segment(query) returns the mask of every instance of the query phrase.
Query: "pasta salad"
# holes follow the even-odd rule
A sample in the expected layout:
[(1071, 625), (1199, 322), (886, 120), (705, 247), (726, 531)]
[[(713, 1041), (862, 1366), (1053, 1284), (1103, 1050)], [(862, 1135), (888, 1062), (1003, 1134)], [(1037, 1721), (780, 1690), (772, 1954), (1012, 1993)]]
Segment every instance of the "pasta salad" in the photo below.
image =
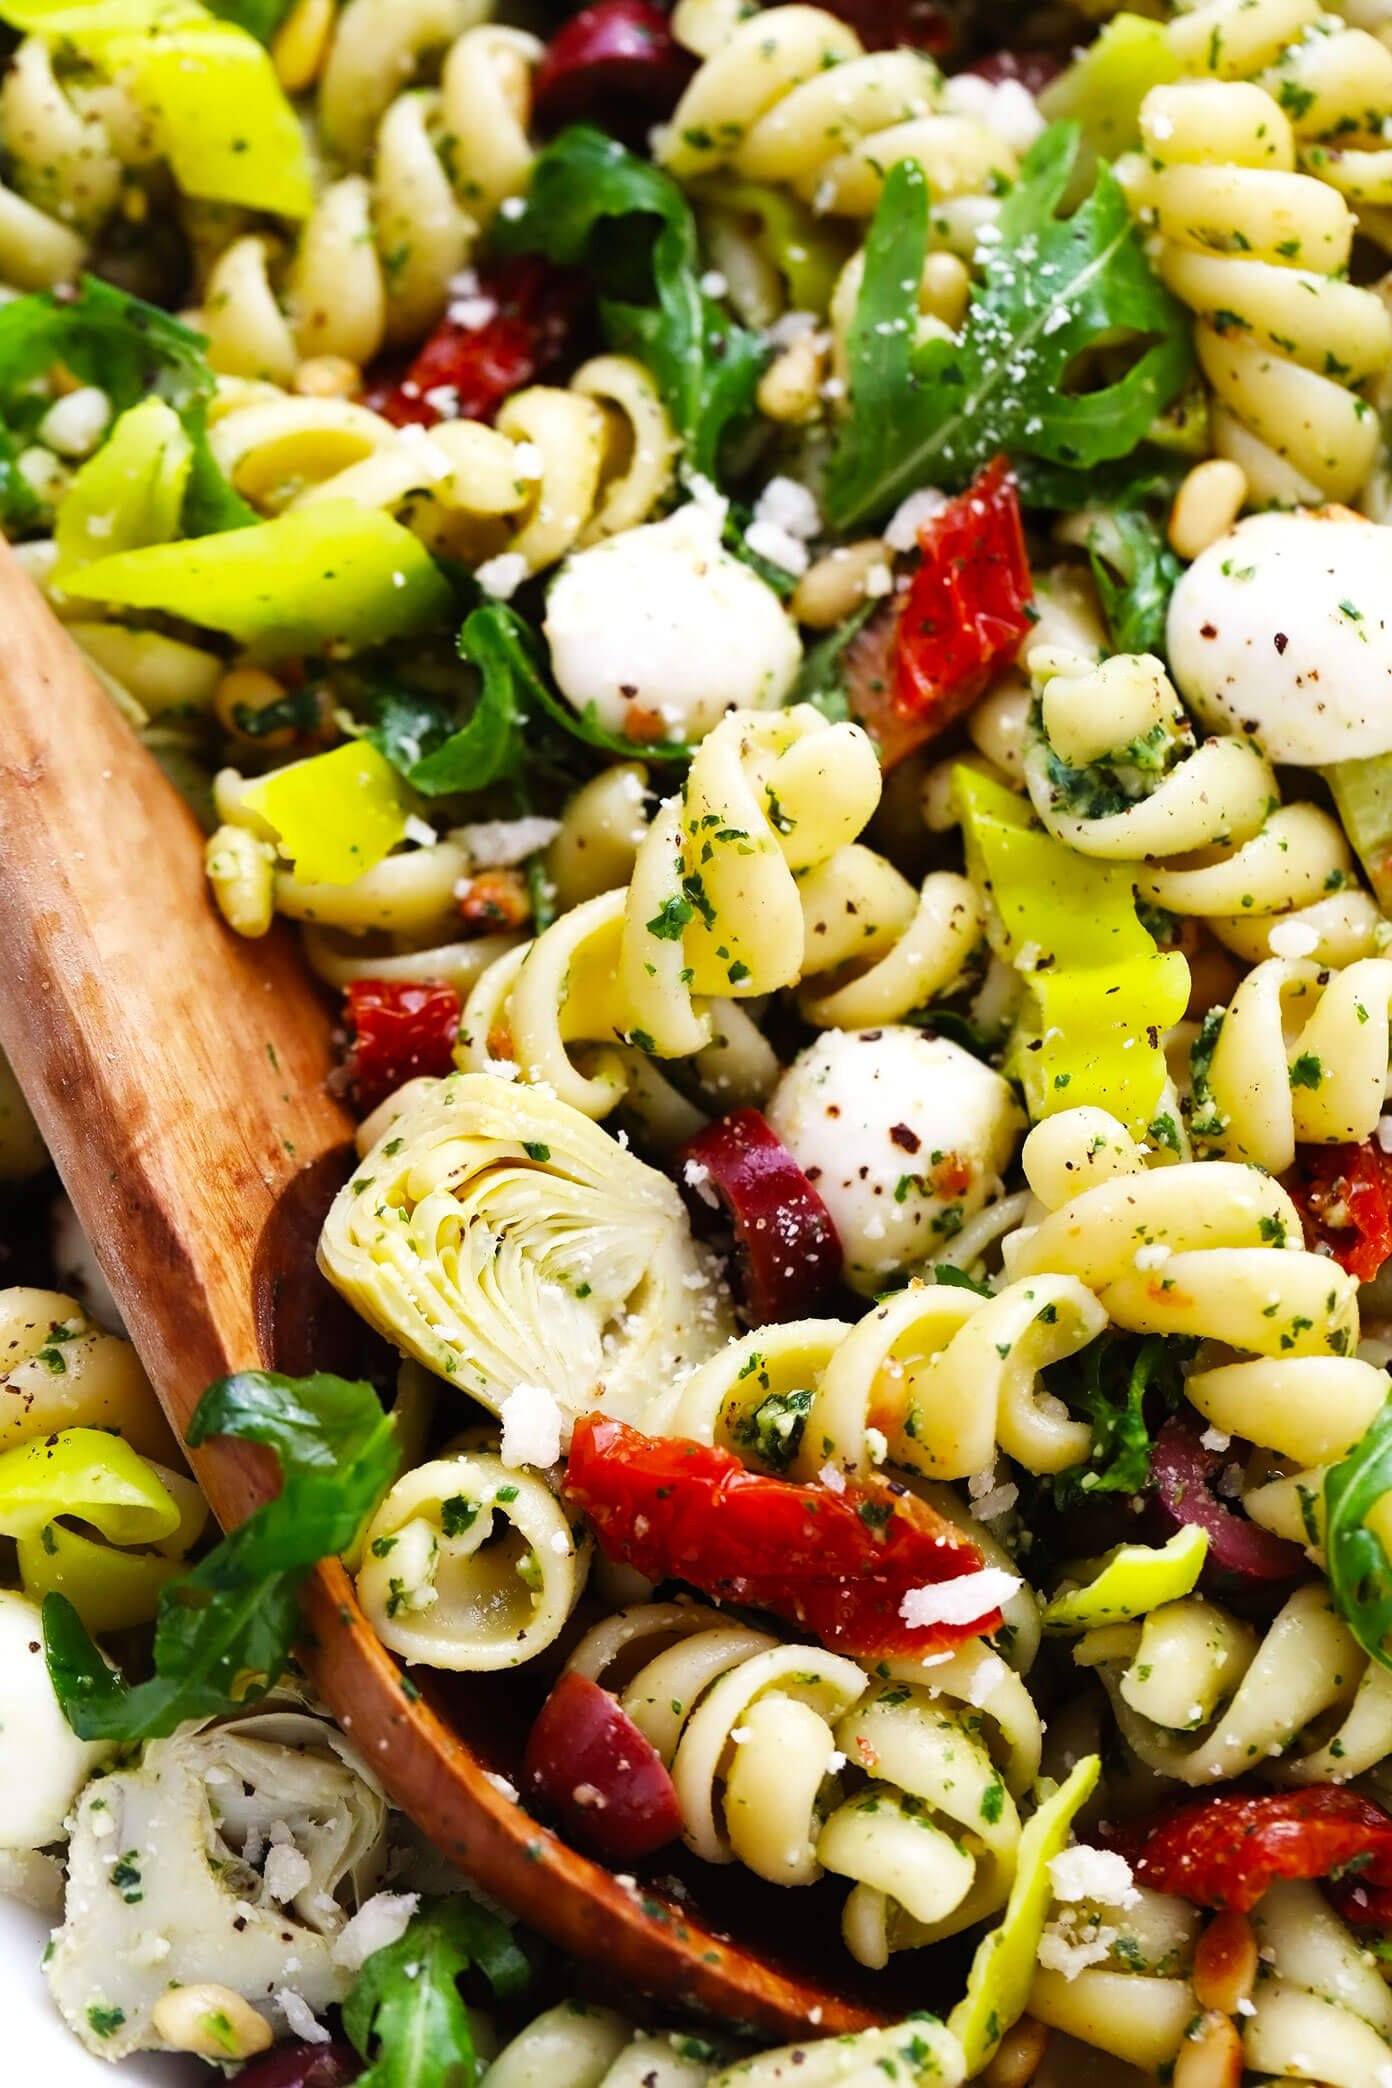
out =
[[(48, 1272), (0, 1291), (0, 1883), (54, 1913), (46, 1977), (63, 2019), (101, 2057), (170, 2049), (245, 2068), (246, 2088), (952, 2083), (1392, 2084), (1392, 542), (1392, 4), (1387, 0), (1081, 0), (1004, 8), (983, 0), (603, 0), (582, 9), (433, 0), (0, 0), (0, 521), (18, 559), (206, 831), (207, 904), (252, 943), (287, 922), (342, 1022), (338, 1089), (359, 1118), (358, 1159), (323, 1223), (318, 1266), (359, 1317), (362, 1378), (245, 1371), (207, 1388), (187, 1440), (242, 1436), (279, 1460), (281, 1493), (220, 1539), (68, 1214)], [(304, 1575), (339, 1554), (408, 1697), (444, 1677), (506, 1676), (528, 1736), (510, 1801), (644, 1891), (721, 1865), (805, 1901), (860, 1990), (932, 2003), (888, 2029), (760, 2053), (740, 2029), (654, 2030), (560, 1988), (539, 1944), (468, 1893), (393, 1810), (391, 1759), (365, 1763), (308, 1698), (293, 1658)], [(20, 1208), (47, 1164), (22, 1092), (0, 1062), (0, 1173)]]

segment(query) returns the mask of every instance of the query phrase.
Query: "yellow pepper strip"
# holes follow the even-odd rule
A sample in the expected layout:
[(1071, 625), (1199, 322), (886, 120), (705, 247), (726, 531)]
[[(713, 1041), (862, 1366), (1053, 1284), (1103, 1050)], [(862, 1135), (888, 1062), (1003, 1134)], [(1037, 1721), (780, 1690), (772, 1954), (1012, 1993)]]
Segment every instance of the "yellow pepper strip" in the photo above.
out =
[(149, 1622), (155, 1617), (161, 1592), (168, 1581), (183, 1570), (180, 1561), (154, 1552), (125, 1552), (98, 1541), (55, 1521), (17, 1543), (17, 1558), (23, 1590), (37, 1603), (50, 1593), (61, 1593), (72, 1602), (90, 1633), (97, 1635)]
[(152, 1466), (120, 1438), (95, 1429), (72, 1428), (0, 1454), (0, 1533), (17, 1539), (31, 1535), (57, 1515), (74, 1515), (95, 1526), (112, 1544), (151, 1545), (171, 1536), (180, 1526), (181, 1510)]
[(1043, 90), (1038, 102), (1048, 120), (1074, 119), (1081, 124), (1085, 140), (1097, 156), (1110, 160), (1140, 143), (1138, 115), (1142, 101), (1152, 87), (1179, 79), (1181, 69), (1162, 22), (1127, 13), (1116, 14), (1082, 55)]
[(57, 552), (54, 575), (58, 580), (99, 558), (170, 541), (178, 534), (181, 510), (193, 455), (192, 445), (173, 409), (161, 399), (148, 398), (119, 417), (108, 440), (79, 470), (58, 505), (54, 533)]
[(1079, 1761), (1065, 1783), (1043, 1803), (1024, 1828), (1019, 1845), (1016, 1874), (1002, 1920), (978, 1945), (969, 1974), (966, 1994), (948, 2019), (948, 2027), (963, 2046), (969, 2079), (983, 2070), (1004, 2034), (1021, 2016), (1027, 2003), (1039, 1945), (1053, 1894), (1048, 1865), (1067, 1843), (1073, 1818), (1097, 1785), (1101, 1760), (1092, 1754)]
[(1085, 1631), (1104, 1624), (1133, 1619), (1191, 1592), (1200, 1576), (1210, 1543), (1206, 1532), (1194, 1525), (1185, 1525), (1161, 1547), (1122, 1544), (1110, 1552), (1087, 1582), (1055, 1597), (1042, 1612), (1043, 1627), (1050, 1632)]
[(111, 78), (118, 79), (142, 107), (180, 188), (191, 196), (297, 218), (308, 216), (315, 197), (304, 133), (278, 79), (269, 53), (246, 31), (185, 0), (87, 0), (87, 4), (49, 4), (49, 0), (0, 0), (0, 17), (15, 27), (70, 44)]
[(255, 525), (98, 559), (65, 584), (66, 593), (135, 608), (162, 610), (259, 646), (263, 654), (281, 656), (312, 651), (331, 640), (353, 647), (380, 643), (447, 621), (453, 600), (449, 587), (420, 540), (386, 513), (345, 500), (327, 500)]
[(351, 740), (330, 751), (268, 774), (243, 793), (243, 804), (260, 815), (275, 832), (282, 853), (291, 860), (300, 879), (315, 883), (346, 884), (372, 868), (403, 838), (409, 814), (395, 771), (377, 749), (365, 740)]
[(1086, 1103), (1105, 1109), (1137, 1134), (1144, 1134), (1156, 1111), (1167, 1072), (1161, 1036), (1184, 1012), (1189, 992), (1188, 965), (1181, 954), (1160, 952), (1137, 916), (1130, 870), (1081, 857), (1038, 825), (1026, 800), (964, 765), (954, 772), (970, 876), (990, 905), (992, 946), (1021, 973), (1027, 993), (1006, 1066), (1021, 1081), (1033, 1120)]
[[(22, 1585), (35, 1600), (54, 1590), (69, 1596), (91, 1631), (101, 1632), (145, 1622), (154, 1616), (160, 1592), (202, 1530), (209, 1511), (194, 1481), (143, 1458), (122, 1439), (99, 1429), (76, 1427), (0, 1453), (0, 1532), (15, 1539)], [(74, 1516), (98, 1531), (105, 1542), (56, 1520), (61, 1516)], [(155, 1546), (153, 1551), (126, 1552), (114, 1546)]]

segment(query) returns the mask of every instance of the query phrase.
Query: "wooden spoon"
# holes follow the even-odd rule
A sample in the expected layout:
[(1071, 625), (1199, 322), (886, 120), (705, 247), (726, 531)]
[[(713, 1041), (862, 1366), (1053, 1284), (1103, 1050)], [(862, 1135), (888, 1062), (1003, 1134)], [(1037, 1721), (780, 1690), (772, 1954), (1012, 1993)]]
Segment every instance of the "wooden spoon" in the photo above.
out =
[[(253, 944), (226, 931), (208, 900), (198, 826), (7, 549), (0, 551), (0, 1036), (154, 1386), (180, 1438), (205, 1384), (238, 1367), (307, 1368), (277, 1331), (314, 1290), (313, 1241), (324, 1203), (351, 1163), (352, 1123), (328, 1092), (331, 1019), (282, 928)], [(732, 1878), (744, 1927), (761, 1938), (757, 1954), (697, 1919), (688, 1887), (637, 1889), (566, 1847), (498, 1786), (516, 1716), (494, 1677), (471, 1677), (457, 1695), (463, 1723), (487, 1738), (473, 1745), (440, 1712), (448, 1697), (417, 1697), (366, 1622), (340, 1562), (318, 1567), (305, 1592), (305, 1661), (315, 1687), (400, 1806), (469, 1877), (558, 1944), (655, 1997), (783, 2036), (855, 2030), (900, 2012), (890, 1991), (869, 1999), (835, 1937), (834, 1906), (816, 1905), (829, 1977), (770, 1945), (789, 1936), (807, 1894), (777, 1893), (741, 1871)], [(235, 1525), (275, 1490), (269, 1462), (248, 1446), (221, 1440), (193, 1456), (198, 1476), (222, 1525)]]

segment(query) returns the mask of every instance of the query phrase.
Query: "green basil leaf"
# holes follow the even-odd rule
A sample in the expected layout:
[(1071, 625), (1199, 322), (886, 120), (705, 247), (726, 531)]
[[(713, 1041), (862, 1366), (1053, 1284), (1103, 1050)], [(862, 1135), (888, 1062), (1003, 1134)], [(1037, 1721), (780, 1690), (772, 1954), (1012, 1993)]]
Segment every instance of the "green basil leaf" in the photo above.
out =
[(701, 288), (702, 269), (695, 218), (678, 184), (661, 169), (635, 156), (598, 129), (580, 124), (562, 133), (538, 155), (526, 204), (515, 218), (496, 221), (493, 244), (504, 252), (542, 252), (558, 264), (587, 267), (602, 291), (601, 318), (611, 346), (640, 358), (651, 369), (684, 445), (688, 469), (716, 481), (723, 437), (749, 410), (768, 351), (763, 339), (731, 320)]
[(67, 1721), (81, 1737), (131, 1741), (168, 1735), (185, 1719), (215, 1716), (266, 1694), (283, 1672), (300, 1625), (297, 1591), (313, 1565), (348, 1548), (396, 1472), (395, 1430), (371, 1386), (320, 1373), (297, 1379), (266, 1372), (243, 1372), (216, 1382), (204, 1393), (187, 1432), (192, 1447), (224, 1434), (273, 1449), (281, 1466), (282, 1492), (221, 1540), (200, 1562), (165, 1585), (154, 1634), (154, 1675), (135, 1686), (107, 1666), (72, 1605), (61, 1594), (47, 1596), (43, 1610), (45, 1653), (55, 1690)]
[(426, 1902), (398, 1942), (386, 1946), (366, 1959), (343, 2006), (344, 2031), (368, 2067), (359, 2077), (359, 2088), (474, 2088), (480, 2069), (469, 2013), (458, 1989), (458, 1979), (473, 1969), (481, 1973), (499, 2002), (524, 1994), (532, 1976), (530, 1962), (503, 1921), (464, 1896)]
[(1365, 1653), (1383, 1667), (1392, 1667), (1392, 1561), (1378, 1533), (1367, 1527), (1366, 1516), (1392, 1488), (1392, 1401), (1392, 1396), (1347, 1458), (1327, 1471), (1325, 1482), (1326, 1526), (1325, 1546), (1330, 1584), (1335, 1605)]
[[(1188, 316), (1151, 272), (1122, 190), (1108, 167), (1100, 165), (1091, 195), (1070, 217), (1060, 216), (1080, 148), (1077, 124), (1052, 124), (1031, 148), (1002, 209), (961, 339), (915, 342), (916, 292), (927, 242), (928, 188), (921, 168), (906, 160), (891, 169), (867, 240), (865, 273), (849, 338), (851, 407), (829, 464), (826, 511), (836, 527), (855, 527), (882, 515), (921, 485), (962, 485), (997, 452), (1087, 469), (1132, 452), (1187, 378), (1192, 362)], [(1120, 376), (1087, 390), (1069, 388), (1075, 365), (1100, 341), (1134, 346), (1133, 358)]]

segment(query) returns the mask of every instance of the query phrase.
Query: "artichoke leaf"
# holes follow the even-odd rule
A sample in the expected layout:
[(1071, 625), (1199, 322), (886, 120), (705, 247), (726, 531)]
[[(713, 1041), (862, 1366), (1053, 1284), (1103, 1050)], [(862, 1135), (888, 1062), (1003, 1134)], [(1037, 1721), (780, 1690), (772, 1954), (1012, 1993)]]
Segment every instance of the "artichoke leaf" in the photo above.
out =
[(710, 1258), (693, 1240), (679, 1194), (665, 1176), (617, 1144), (604, 1130), (544, 1087), (512, 1084), (490, 1074), (455, 1074), (417, 1090), (365, 1157), (328, 1212), (318, 1255), (324, 1274), (383, 1336), (497, 1415), (519, 1386), (541, 1387), (557, 1402), (565, 1424), (594, 1407), (641, 1426), (678, 1373), (710, 1356), (734, 1331), (729, 1303)]
[(171, 1985), (212, 1981), (239, 1992), (284, 2035), (288, 2028), (279, 1996), (289, 1989), (318, 2014), (345, 1995), (350, 1973), (334, 1959), (334, 1943), (359, 1900), (373, 1891), (384, 1855), (387, 1806), (380, 1790), (341, 1735), (282, 1695), (249, 1712), (147, 1743), (138, 1763), (92, 1780), (78, 1801), (70, 1844), (64, 1917), (45, 1967), (54, 2001), (72, 2030), (92, 2051), (111, 2061), (161, 2044), (151, 2022), (153, 2008)]

